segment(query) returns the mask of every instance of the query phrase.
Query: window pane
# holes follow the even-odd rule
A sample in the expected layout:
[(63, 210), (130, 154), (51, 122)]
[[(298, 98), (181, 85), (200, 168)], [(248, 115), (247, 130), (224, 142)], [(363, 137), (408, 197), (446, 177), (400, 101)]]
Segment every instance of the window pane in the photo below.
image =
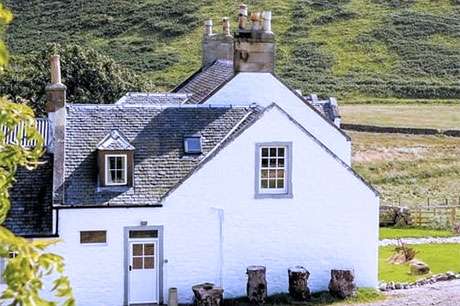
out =
[(109, 157), (109, 169), (114, 169), (116, 165), (116, 162), (115, 157)]
[(118, 157), (116, 158), (117, 162), (117, 169), (122, 169), (124, 168), (123, 161), (124, 159), (120, 157)]
[(277, 188), (284, 188), (284, 180), (277, 180)]
[(276, 148), (270, 148), (270, 157), (275, 157), (276, 155)]
[(142, 269), (143, 265), (143, 258), (141, 257), (133, 257), (133, 269)]
[(149, 255), (153, 256), (154, 254), (154, 244), (145, 244), (144, 247), (144, 255)]
[(269, 178), (275, 178), (276, 176), (276, 170), (269, 170)]
[(277, 170), (277, 178), (284, 178), (284, 170)]
[(185, 152), (188, 153), (201, 153), (201, 137), (186, 137), (184, 141), (185, 141)]
[(283, 148), (278, 148), (278, 156), (280, 157), (284, 157), (284, 155), (285, 149)]
[(133, 256), (142, 256), (143, 254), (143, 245), (141, 244), (134, 244), (133, 247)]
[(268, 159), (264, 158), (262, 158), (262, 167), (268, 167)]
[(269, 163), (270, 165), (270, 167), (276, 167), (276, 159), (275, 158), (271, 158)]
[(129, 238), (157, 238), (158, 236), (158, 231), (156, 230), (131, 230), (129, 233)]
[(278, 167), (284, 167), (285, 163), (285, 160), (283, 159), (279, 159), (278, 162)]
[(80, 243), (84, 244), (87, 243), (106, 243), (106, 231), (81, 231), (80, 234)]
[(268, 148), (262, 148), (262, 155), (263, 157), (267, 157), (268, 155)]
[(270, 179), (269, 182), (269, 188), (276, 188), (276, 180), (274, 180)]
[(266, 170), (261, 170), (261, 178), (268, 178), (268, 172), (270, 171)]
[(268, 188), (268, 180), (266, 180), (262, 179), (261, 182), (261, 187), (264, 188)]
[(144, 269), (154, 269), (154, 257), (144, 257)]

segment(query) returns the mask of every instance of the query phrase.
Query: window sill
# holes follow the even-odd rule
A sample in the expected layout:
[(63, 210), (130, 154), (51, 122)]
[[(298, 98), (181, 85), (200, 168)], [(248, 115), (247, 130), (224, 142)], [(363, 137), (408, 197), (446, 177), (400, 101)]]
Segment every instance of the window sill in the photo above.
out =
[(291, 193), (256, 193), (255, 195), (255, 199), (270, 199), (287, 198), (293, 198), (293, 194)]
[(117, 193), (123, 193), (131, 191), (134, 193), (134, 191), (132, 187), (130, 186), (104, 186), (102, 187), (97, 187), (96, 192), (101, 192), (112, 193), (110, 192)]

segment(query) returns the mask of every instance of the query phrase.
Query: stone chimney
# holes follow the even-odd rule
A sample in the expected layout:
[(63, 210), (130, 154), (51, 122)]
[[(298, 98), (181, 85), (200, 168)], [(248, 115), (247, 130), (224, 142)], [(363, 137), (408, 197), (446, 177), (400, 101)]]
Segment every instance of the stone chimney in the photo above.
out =
[(53, 161), (53, 205), (57, 205), (64, 204), (64, 194), (63, 190), (64, 180), (64, 147), (65, 133), (66, 111), (65, 102), (66, 104), (66, 86), (61, 81), (60, 57), (57, 54), (50, 57), (51, 75), (51, 83), (46, 86), (47, 98), (46, 109), (48, 114), (48, 118), (50, 122), (50, 139), (52, 139), (48, 151), (54, 154)]
[(226, 60), (233, 61), (234, 50), (233, 47), (233, 38), (230, 31), (230, 23), (228, 17), (224, 17), (222, 20), (222, 33), (213, 33), (213, 24), (212, 20), (205, 21), (203, 44), (203, 54), (202, 63), (204, 67), (211, 64), (217, 60)]
[(246, 23), (245, 13), (247, 16), (247, 9), (245, 5), (241, 5), (238, 17), (239, 19), (239, 27), (234, 36), (234, 66), (235, 72), (273, 72), (275, 64), (275, 38), (271, 28), (271, 11), (257, 12), (250, 13), (250, 20), (252, 24), (249, 27)]

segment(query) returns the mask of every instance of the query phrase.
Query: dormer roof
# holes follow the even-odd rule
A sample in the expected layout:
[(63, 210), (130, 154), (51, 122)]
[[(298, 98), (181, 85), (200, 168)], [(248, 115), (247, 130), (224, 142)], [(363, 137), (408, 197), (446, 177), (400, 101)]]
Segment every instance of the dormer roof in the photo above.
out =
[(131, 145), (128, 139), (119, 131), (115, 129), (113, 130), (112, 130), (97, 144), (96, 148), (99, 150), (109, 150), (113, 151), (117, 150), (126, 151), (130, 151), (135, 149), (135, 147)]

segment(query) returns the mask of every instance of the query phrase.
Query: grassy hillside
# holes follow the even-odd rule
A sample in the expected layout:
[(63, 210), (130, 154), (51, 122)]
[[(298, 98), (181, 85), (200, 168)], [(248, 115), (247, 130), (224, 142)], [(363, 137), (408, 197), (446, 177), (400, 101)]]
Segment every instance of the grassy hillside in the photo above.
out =
[(381, 192), (382, 203), (395, 204), (400, 201), (404, 205), (426, 204), (428, 196), (432, 203), (442, 203), (446, 198), (457, 203), (460, 199), (460, 146), (460, 138), (455, 137), (423, 136), (396, 134), (364, 133), (358, 132), (348, 132), (353, 142), (353, 168)]
[[(334, 95), (345, 101), (360, 100), (372, 101), (377, 98), (400, 98), (455, 99), (460, 97), (460, 0), (454, 0), (252, 0), (246, 2), (251, 9), (260, 8), (271, 9), (274, 15), (273, 26), (277, 35), (278, 49), (277, 73), (294, 86), (306, 92), (315, 92), (325, 95)], [(216, 1), (180, 0), (64, 0), (60, 1), (34, 0), (6, 0), (6, 4), (12, 9), (16, 17), (8, 32), (8, 43), (13, 53), (23, 56), (42, 47), (45, 43), (54, 41), (75, 42), (92, 47), (111, 56), (117, 61), (138, 72), (161, 88), (168, 89), (200, 66), (201, 23), (206, 17), (213, 17), (216, 23), (221, 16), (231, 16), (235, 26), (238, 1), (220, 0)]]

